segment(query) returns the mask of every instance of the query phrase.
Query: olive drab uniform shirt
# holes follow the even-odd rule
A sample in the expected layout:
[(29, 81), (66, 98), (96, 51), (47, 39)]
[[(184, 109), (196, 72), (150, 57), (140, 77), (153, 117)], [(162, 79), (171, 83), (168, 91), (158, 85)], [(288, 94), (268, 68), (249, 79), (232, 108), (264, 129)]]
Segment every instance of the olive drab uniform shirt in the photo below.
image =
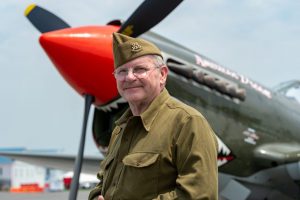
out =
[(100, 164), (100, 171), (98, 175), (100, 182), (96, 188), (91, 191), (89, 199), (93, 199), (97, 195), (102, 194), (105, 200), (127, 200), (176, 199), (184, 200), (187, 199), (195, 200), (197, 199), (216, 200), (217, 196), (218, 183), (217, 176), (217, 141), (213, 132), (205, 118), (197, 111), (191, 107), (186, 105), (170, 96), (165, 88), (163, 91), (140, 116), (133, 116), (129, 108), (118, 121), (112, 135), (107, 156)]

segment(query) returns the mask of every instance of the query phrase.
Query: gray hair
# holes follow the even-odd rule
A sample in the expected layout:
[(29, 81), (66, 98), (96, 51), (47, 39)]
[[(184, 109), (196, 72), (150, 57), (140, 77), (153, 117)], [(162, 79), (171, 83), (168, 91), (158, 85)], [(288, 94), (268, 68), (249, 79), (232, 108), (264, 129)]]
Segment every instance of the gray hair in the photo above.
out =
[[(154, 64), (157, 68), (159, 68), (163, 66), (167, 66), (166, 65), (162, 57), (158, 55), (149, 55), (149, 56), (152, 60)], [(166, 84), (166, 80), (163, 84), (163, 88), (164, 88)]]
[(149, 55), (152, 59), (156, 67), (160, 67), (164, 65), (165, 65), (165, 63), (162, 57), (158, 55)]

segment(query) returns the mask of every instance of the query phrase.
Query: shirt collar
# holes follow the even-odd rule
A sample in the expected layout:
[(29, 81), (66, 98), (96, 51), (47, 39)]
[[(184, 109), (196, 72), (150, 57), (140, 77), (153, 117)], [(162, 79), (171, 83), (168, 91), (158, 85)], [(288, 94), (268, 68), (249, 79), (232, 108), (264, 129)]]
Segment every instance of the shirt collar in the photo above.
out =
[[(144, 127), (147, 132), (149, 131), (152, 124), (159, 111), (159, 109), (163, 104), (170, 96), (167, 90), (167, 89), (164, 88), (162, 92), (154, 99), (146, 110), (142, 113), (140, 117)], [(129, 107), (122, 116), (116, 121), (116, 125), (120, 126), (121, 124), (126, 123), (129, 118), (133, 116), (131, 111)]]

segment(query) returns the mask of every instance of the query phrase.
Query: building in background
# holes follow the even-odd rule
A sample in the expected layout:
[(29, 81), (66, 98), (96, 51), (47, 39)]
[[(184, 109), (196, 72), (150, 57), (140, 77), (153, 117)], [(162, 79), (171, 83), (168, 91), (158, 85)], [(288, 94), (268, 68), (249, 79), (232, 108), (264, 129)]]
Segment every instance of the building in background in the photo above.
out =
[(40, 192), (44, 191), (46, 183), (46, 169), (42, 167), (35, 166), (22, 162), (18, 161), (14, 161), (8, 158), (0, 157), (0, 190), (8, 190), (12, 192)]
[[(70, 189), (70, 185), (73, 177), (73, 172), (66, 172), (61, 170), (55, 169), (51, 169), (32, 165), (24, 162), (13, 160), (9, 158), (3, 157), (0, 156), (0, 190), (3, 190), (13, 192), (50, 192), (61, 191), (66, 189)], [(79, 187), (83, 189), (88, 189), (94, 187), (99, 181), (94, 174), (90, 175), (90, 174), (81, 173), (79, 183)]]
[(11, 185), (11, 169), (13, 161), (11, 159), (3, 157), (0, 157), (0, 190), (9, 190)]

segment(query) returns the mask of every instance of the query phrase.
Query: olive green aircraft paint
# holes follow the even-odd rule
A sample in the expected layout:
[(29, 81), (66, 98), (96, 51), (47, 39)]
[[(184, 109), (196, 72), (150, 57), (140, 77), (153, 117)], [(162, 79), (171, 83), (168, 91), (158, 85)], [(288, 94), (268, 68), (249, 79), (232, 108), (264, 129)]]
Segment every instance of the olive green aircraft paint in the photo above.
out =
[[(224, 176), (231, 176), (241, 181), (245, 178), (261, 173), (265, 173), (265, 170), (276, 168), (278, 166), (284, 166), (290, 163), (298, 162), (300, 157), (300, 107), (299, 103), (291, 101), (281, 94), (270, 89), (222, 66), (203, 56), (154, 33), (149, 32), (142, 37), (151, 41), (157, 45), (162, 51), (166, 62), (170, 70), (166, 86), (171, 95), (192, 106), (200, 111), (207, 119), (218, 136), (221, 144), (227, 147), (219, 149), (219, 169), (221, 182)], [(113, 122), (122, 113), (127, 105), (123, 103), (118, 103), (120, 109), (113, 109), (109, 112), (104, 112), (100, 109), (95, 111), (93, 126), (94, 138), (102, 147), (108, 145), (110, 131), (113, 129)], [(285, 194), (291, 192), (290, 196), (294, 199), (300, 192), (298, 185), (292, 182), (294, 185), (281, 189)], [(278, 184), (278, 178), (274, 177), (274, 185)], [(107, 129), (107, 121), (111, 125)], [(298, 187), (298, 189), (289, 189), (294, 187)], [(262, 185), (266, 184), (262, 181)]]

